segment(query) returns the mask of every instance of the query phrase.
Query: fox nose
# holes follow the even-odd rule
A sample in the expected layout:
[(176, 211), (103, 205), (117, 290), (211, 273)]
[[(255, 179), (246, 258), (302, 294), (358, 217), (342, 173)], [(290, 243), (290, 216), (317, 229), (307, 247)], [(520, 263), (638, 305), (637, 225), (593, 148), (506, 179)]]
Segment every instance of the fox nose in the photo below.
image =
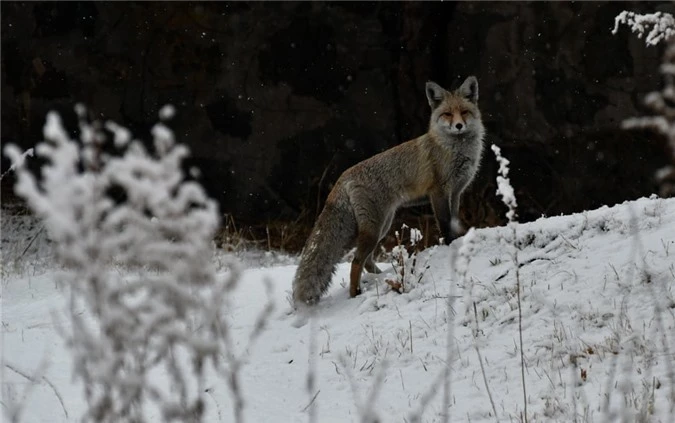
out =
[(463, 127), (462, 123), (457, 123), (455, 126), (457, 130), (461, 130)]

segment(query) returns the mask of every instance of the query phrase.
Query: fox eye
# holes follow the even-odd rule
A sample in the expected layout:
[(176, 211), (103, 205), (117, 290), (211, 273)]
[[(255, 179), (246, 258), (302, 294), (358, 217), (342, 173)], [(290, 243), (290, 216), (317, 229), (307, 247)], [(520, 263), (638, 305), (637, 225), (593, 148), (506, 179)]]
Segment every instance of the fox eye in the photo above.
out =
[(452, 113), (448, 112), (445, 112), (441, 114), (443, 115), (441, 116), (446, 117), (452, 117)]
[(470, 114), (471, 113), (467, 110), (462, 110), (461, 113), (462, 116), (465, 116)]

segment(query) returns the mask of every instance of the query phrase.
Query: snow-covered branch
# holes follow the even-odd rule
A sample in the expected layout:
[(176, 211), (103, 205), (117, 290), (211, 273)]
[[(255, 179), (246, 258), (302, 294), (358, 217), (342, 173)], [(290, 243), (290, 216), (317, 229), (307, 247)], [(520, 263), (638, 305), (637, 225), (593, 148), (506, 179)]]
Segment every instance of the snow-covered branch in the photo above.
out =
[(624, 11), (615, 17), (615, 26), (612, 33), (616, 34), (620, 24), (627, 24), (639, 38), (646, 34), (646, 45), (656, 45), (662, 41), (668, 42), (665, 50), (662, 63), (658, 71), (663, 75), (664, 85), (660, 91), (651, 92), (645, 96), (644, 103), (655, 114), (651, 116), (636, 117), (627, 119), (622, 122), (622, 127), (626, 129), (652, 129), (666, 136), (671, 153), (671, 159), (674, 164), (658, 169), (655, 173), (655, 178), (660, 187), (660, 194), (664, 196), (672, 195), (675, 191), (673, 183), (675, 179), (675, 40), (675, 19), (671, 14), (659, 12), (648, 14), (639, 14), (628, 11)]
[(637, 34), (637, 38), (642, 38), (646, 33), (645, 41), (647, 45), (656, 45), (662, 41), (670, 39), (675, 33), (675, 20), (672, 15), (668, 13), (658, 12), (647, 14), (640, 14), (630, 11), (624, 11), (615, 17), (615, 25), (612, 31), (613, 34), (616, 34), (620, 25), (623, 24), (629, 26), (632, 32)]
[(497, 146), (493, 144), (491, 148), (494, 153), (499, 164), (498, 175), (496, 179), (498, 187), (497, 194), (502, 197), (502, 201), (509, 209), (506, 215), (510, 222), (515, 221), (517, 205), (513, 188), (508, 177), (510, 161), (501, 155), (501, 149)]
[(10, 172), (14, 170), (17, 166), (22, 166), (25, 161), (28, 157), (34, 157), (34, 148), (30, 148), (21, 154), (17, 149), (14, 157), (13, 164), (4, 172), (0, 176), (0, 181)]

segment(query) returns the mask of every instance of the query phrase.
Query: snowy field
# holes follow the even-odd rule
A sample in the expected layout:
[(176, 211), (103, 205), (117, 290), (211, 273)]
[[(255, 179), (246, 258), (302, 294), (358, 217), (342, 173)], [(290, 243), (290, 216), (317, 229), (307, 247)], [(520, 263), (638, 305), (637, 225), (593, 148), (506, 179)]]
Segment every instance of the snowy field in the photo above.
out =
[[(455, 271), (452, 258), (464, 239), (418, 253), (416, 275), (409, 279), (406, 294), (394, 293), (385, 281), (396, 276), (391, 264), (382, 263), (383, 275), (365, 275), (364, 294), (354, 299), (347, 298), (348, 263), (340, 264), (329, 293), (317, 307), (315, 317), (306, 322), (293, 313), (288, 300), (295, 264), (274, 264), (271, 258), (242, 255), (245, 269), (227, 311), (238, 354), (246, 358), (239, 372), (244, 420), (251, 422), (297, 422), (404, 421), (443, 421), (444, 402), (449, 403), (450, 421), (522, 421), (524, 411), (515, 266), (511, 254), (509, 227), (475, 230), (468, 252), (466, 273)], [(644, 198), (620, 205), (568, 216), (545, 218), (517, 227), (525, 383), (528, 421), (634, 421), (675, 422), (675, 199)], [(72, 378), (72, 362), (57, 326), (70, 324), (65, 312), (66, 290), (55, 283), (56, 268), (44, 263), (46, 238), (34, 228), (3, 216), (2, 321), (2, 404), (4, 411), (21, 404), (20, 422), (78, 422), (85, 408), (82, 384)], [(220, 375), (209, 376), (205, 422), (235, 422), (231, 391)], [(275, 307), (259, 339), (248, 343), (262, 309), (270, 299)], [(10, 262), (23, 254), (22, 261), (33, 256), (35, 265)], [(31, 238), (37, 239), (26, 254), (23, 250)], [(257, 259), (267, 260), (268, 266), (256, 265)], [(443, 378), (448, 365), (450, 378)]]

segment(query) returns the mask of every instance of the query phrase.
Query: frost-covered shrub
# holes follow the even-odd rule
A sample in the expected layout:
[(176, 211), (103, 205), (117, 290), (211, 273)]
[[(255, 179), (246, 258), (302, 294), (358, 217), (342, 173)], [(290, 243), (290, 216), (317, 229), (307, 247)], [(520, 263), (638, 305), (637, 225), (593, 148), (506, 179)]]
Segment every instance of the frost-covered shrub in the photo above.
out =
[[(418, 261), (418, 254), (420, 250), (419, 243), (423, 237), (421, 231), (415, 228), (410, 228), (404, 223), (401, 228), (401, 232), (395, 230), (395, 236), (397, 241), (397, 245), (393, 247), (390, 254), (393, 268), (395, 272), (394, 278), (385, 279), (385, 282), (395, 291), (399, 293), (408, 292), (420, 282), (429, 266), (426, 262), (421, 265)], [(405, 232), (408, 229), (409, 248), (404, 245)]]
[(617, 34), (619, 25), (624, 24), (630, 27), (632, 32), (636, 33), (638, 38), (642, 38), (646, 33), (645, 42), (648, 45), (656, 45), (662, 41), (670, 39), (675, 33), (675, 20), (671, 14), (667, 13), (659, 12), (648, 14), (640, 14), (630, 11), (623, 11), (615, 17), (615, 25), (612, 33)]
[(622, 126), (627, 129), (634, 128), (646, 128), (653, 129), (666, 136), (670, 147), (672, 164), (656, 171), (655, 178), (661, 187), (660, 192), (662, 196), (675, 195), (675, 36), (675, 18), (667, 13), (658, 12), (650, 14), (638, 14), (628, 11), (622, 11), (615, 19), (615, 25), (612, 32), (616, 34), (620, 25), (625, 24), (640, 38), (645, 37), (645, 41), (648, 46), (656, 45), (663, 41), (668, 43), (665, 50), (661, 66), (659, 70), (663, 77), (664, 84), (661, 90), (647, 94), (644, 99), (645, 105), (655, 114), (652, 116), (637, 117), (624, 120)]
[[(517, 203), (514, 190), (510, 182), (509, 174), (509, 170), (510, 161), (503, 156), (499, 147), (493, 144), (491, 148), (499, 165), (497, 179), (497, 195), (501, 196), (503, 202), (508, 208), (506, 215), (509, 221), (508, 226), (510, 228), (512, 237), (510, 244), (511, 256), (513, 263), (516, 282), (516, 287), (518, 311), (518, 318), (519, 340), (521, 367), (521, 375), (523, 398), (523, 408), (524, 422), (528, 422), (527, 392), (525, 378), (525, 362), (523, 345), (522, 314), (522, 307), (521, 298), (522, 286), (520, 278), (520, 273), (518, 238), (516, 229), (517, 225)], [(493, 402), (493, 410), (496, 410)]]
[[(151, 414), (159, 412), (165, 421), (201, 421), (204, 412), (205, 376), (209, 368), (222, 371), (221, 358), (233, 356), (227, 348), (227, 327), (222, 311), (228, 294), (238, 277), (235, 271), (229, 279), (217, 278), (212, 262), (212, 237), (219, 223), (216, 203), (208, 198), (199, 184), (185, 180), (180, 164), (188, 153), (186, 147), (175, 143), (172, 132), (161, 122), (153, 127), (154, 151), (148, 151), (140, 141), (132, 141), (128, 130), (109, 122), (104, 126), (112, 134), (120, 155), (104, 154), (106, 133), (99, 122), (87, 123), (83, 107), (77, 107), (80, 118), (80, 140), (71, 140), (56, 113), (49, 113), (44, 129), (45, 140), (34, 149), (46, 162), (37, 177), (24, 166), (22, 153), (14, 146), (7, 146), (5, 152), (15, 163), (17, 175), (16, 193), (25, 199), (35, 214), (42, 219), (54, 243), (55, 256), (65, 269), (60, 276), (70, 298), (69, 325), (63, 325), (63, 334), (72, 353), (75, 377), (83, 382), (88, 408), (83, 420), (100, 422), (147, 421)], [(165, 108), (159, 117), (170, 118), (171, 110)], [(126, 268), (125, 277), (115, 270), (115, 266)]]

